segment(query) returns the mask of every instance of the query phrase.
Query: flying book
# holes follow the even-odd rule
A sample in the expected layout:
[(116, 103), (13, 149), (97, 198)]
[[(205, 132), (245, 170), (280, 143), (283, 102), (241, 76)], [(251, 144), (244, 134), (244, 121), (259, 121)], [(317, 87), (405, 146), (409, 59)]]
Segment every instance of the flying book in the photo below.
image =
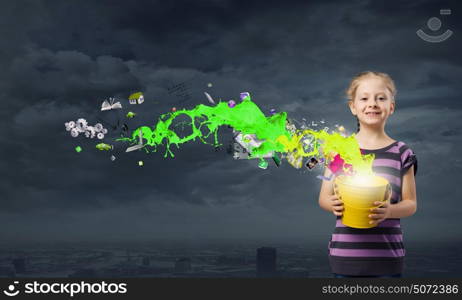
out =
[(113, 109), (121, 109), (122, 107), (121, 103), (119, 102), (113, 102), (116, 100), (113, 98), (109, 98), (109, 101), (105, 100), (102, 104), (101, 107), (101, 111), (105, 111)]

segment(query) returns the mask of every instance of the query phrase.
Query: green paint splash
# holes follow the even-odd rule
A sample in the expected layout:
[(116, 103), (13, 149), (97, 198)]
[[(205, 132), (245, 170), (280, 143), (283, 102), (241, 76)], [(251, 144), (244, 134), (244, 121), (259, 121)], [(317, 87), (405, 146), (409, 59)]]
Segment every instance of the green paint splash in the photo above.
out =
[[(319, 157), (332, 158), (335, 154), (339, 154), (345, 162), (352, 165), (355, 171), (366, 174), (371, 174), (374, 155), (362, 155), (354, 135), (345, 137), (338, 133), (329, 133), (323, 130), (317, 131), (309, 129), (291, 131), (287, 130), (287, 112), (280, 112), (267, 118), (252, 100), (248, 94), (242, 101), (234, 107), (229, 107), (227, 102), (220, 102), (215, 106), (209, 106), (201, 104), (190, 110), (185, 109), (161, 115), (156, 125), (152, 127), (142, 125), (133, 132), (131, 137), (117, 139), (117, 141), (124, 141), (134, 144), (138, 143), (140, 132), (145, 140), (145, 144), (151, 147), (153, 152), (157, 152), (158, 147), (165, 144), (166, 151), (164, 157), (170, 156), (175, 157), (170, 148), (174, 144), (178, 149), (181, 144), (198, 139), (203, 143), (221, 147), (217, 136), (219, 127), (226, 125), (230, 126), (244, 135), (249, 134), (255, 134), (258, 140), (264, 141), (260, 146), (252, 149), (251, 156), (258, 157), (262, 160), (264, 155), (270, 152), (289, 153), (296, 158), (301, 158), (314, 156)], [(182, 128), (186, 125), (192, 129), (192, 134), (181, 137), (171, 128), (179, 125), (172, 124), (177, 116), (189, 116), (190, 122), (181, 122)], [(303, 139), (309, 137), (311, 141), (309, 145), (303, 145)], [(206, 141), (212, 134), (215, 142), (211, 143)], [(149, 153), (149, 148), (143, 148)], [(206, 129), (208, 133), (202, 133)], [(310, 151), (304, 151), (309, 147)]]
[[(174, 155), (170, 148), (172, 144), (179, 148), (179, 145), (189, 141), (198, 139), (205, 144), (211, 144), (205, 140), (211, 135), (215, 136), (213, 146), (220, 146), (217, 135), (219, 127), (224, 125), (228, 125), (244, 134), (255, 134), (259, 140), (266, 140), (258, 148), (254, 148), (251, 155), (255, 157), (260, 157), (271, 151), (284, 152), (284, 146), (276, 141), (279, 136), (284, 135), (290, 138), (290, 134), (285, 128), (287, 114), (283, 112), (274, 115), (270, 117), (266, 117), (248, 95), (243, 101), (232, 108), (225, 102), (219, 102), (216, 106), (198, 105), (193, 109), (189, 110), (184, 109), (171, 113), (167, 113), (160, 116), (158, 122), (154, 127), (144, 126), (137, 128), (132, 134), (132, 138), (119, 138), (118, 141), (127, 141), (136, 145), (140, 132), (148, 145), (154, 148), (153, 152), (157, 151), (157, 147), (165, 142), (166, 150), (165, 157)], [(192, 128), (192, 134), (183, 137), (179, 137), (174, 130), (171, 129), (174, 119), (182, 115), (189, 117), (192, 121), (187, 123)], [(208, 132), (204, 134), (205, 127)]]

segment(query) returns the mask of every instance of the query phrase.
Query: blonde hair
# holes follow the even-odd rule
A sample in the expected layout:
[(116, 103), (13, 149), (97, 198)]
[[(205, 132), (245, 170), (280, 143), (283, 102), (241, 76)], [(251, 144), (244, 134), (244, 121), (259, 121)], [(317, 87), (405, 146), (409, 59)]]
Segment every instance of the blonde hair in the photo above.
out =
[(390, 76), (388, 74), (380, 72), (369, 71), (365, 71), (358, 74), (353, 78), (347, 90), (346, 89), (346, 94), (349, 101), (353, 101), (355, 97), (356, 93), (356, 91), (362, 79), (366, 79), (365, 78), (374, 76), (379, 77), (383, 79), (387, 87), (392, 95), (393, 101), (395, 100), (395, 96), (397, 92), (394, 82)]

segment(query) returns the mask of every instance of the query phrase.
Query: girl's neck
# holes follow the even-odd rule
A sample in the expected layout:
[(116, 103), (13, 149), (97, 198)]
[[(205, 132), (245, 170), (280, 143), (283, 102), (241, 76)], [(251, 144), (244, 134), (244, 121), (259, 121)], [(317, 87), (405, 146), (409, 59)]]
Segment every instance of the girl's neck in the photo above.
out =
[(361, 148), (367, 149), (374, 148), (384, 147), (395, 141), (388, 136), (385, 132), (383, 128), (382, 129), (374, 128), (370, 128), (365, 126), (361, 126), (360, 131), (356, 134), (356, 138)]

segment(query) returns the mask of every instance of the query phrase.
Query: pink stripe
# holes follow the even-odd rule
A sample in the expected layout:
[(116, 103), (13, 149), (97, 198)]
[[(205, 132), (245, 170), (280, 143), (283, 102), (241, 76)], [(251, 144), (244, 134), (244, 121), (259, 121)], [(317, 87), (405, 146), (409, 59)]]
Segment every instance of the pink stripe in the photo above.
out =
[(346, 234), (332, 234), (332, 241), (343, 242), (399, 242), (403, 242), (403, 238), (402, 234), (374, 234), (368, 235)]
[(390, 250), (384, 249), (348, 249), (330, 248), (330, 255), (336, 256), (353, 257), (400, 257), (405, 256), (405, 249), (388, 249)]
[(392, 147), (388, 150), (385, 152), (398, 153), (399, 153), (399, 149), (401, 146), (399, 144), (398, 142), (398, 144)]
[(396, 160), (390, 159), (375, 159), (372, 166), (377, 167), (381, 166), (385, 167), (389, 167), (394, 168), (399, 170), (401, 166), (401, 162)]
[(408, 150), (405, 150), (401, 156), (401, 161), (404, 161), (402, 162), (406, 161), (407, 158), (413, 153), (411, 149), (406, 149)]
[[(377, 227), (394, 227), (399, 228), (400, 226), (400, 220), (390, 220), (388, 219), (384, 221), (380, 223), (379, 223)], [(342, 223), (341, 219), (337, 219), (336, 222), (336, 227), (347, 227)]]

